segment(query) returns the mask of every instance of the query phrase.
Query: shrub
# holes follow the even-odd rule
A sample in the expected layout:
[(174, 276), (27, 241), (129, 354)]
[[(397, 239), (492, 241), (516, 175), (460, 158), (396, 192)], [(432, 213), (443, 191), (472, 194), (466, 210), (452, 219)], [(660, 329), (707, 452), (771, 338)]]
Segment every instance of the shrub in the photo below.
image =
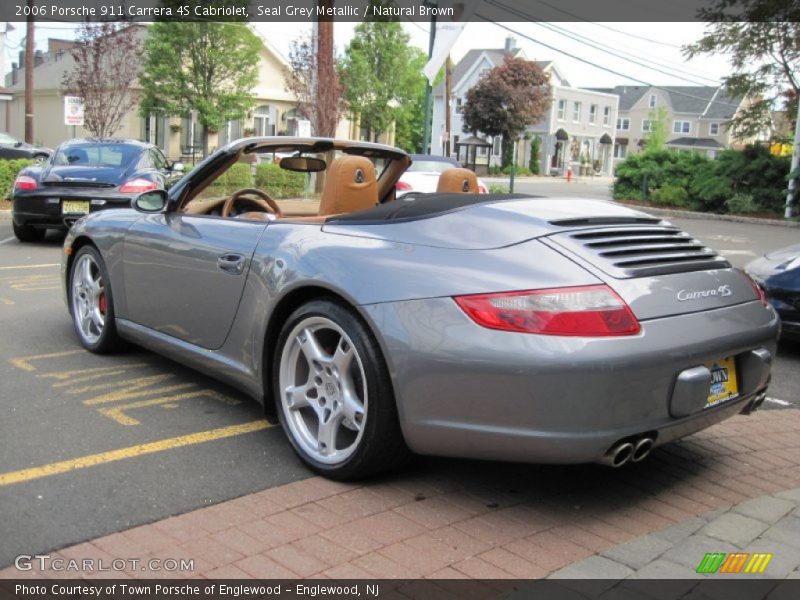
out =
[(496, 176), (497, 175), (501, 175), (502, 173), (502, 167), (495, 165), (488, 167), (488, 174)]
[(534, 136), (530, 145), (530, 156), (529, 167), (531, 174), (536, 175), (540, 174), (540, 169), (541, 147), (542, 141), (539, 136)]
[(502, 184), (490, 183), (488, 191), (491, 194), (505, 194), (509, 192), (508, 186)]
[(215, 179), (209, 188), (210, 194), (221, 195), (228, 195), (240, 189), (253, 187), (250, 164), (244, 163), (235, 163), (221, 175)]
[(659, 188), (653, 190), (651, 198), (654, 203), (658, 204), (681, 207), (685, 207), (689, 206), (689, 195), (686, 189), (669, 183), (668, 183)]
[(10, 199), (14, 180), (19, 172), (23, 169), (34, 164), (34, 160), (24, 159), (16, 159), (12, 160), (0, 160), (0, 199)]
[(746, 214), (757, 213), (763, 211), (763, 208), (756, 203), (752, 195), (745, 193), (735, 193), (732, 197), (725, 201), (725, 206), (730, 213), (741, 214)]
[(266, 191), (275, 199), (296, 198), (302, 196), (306, 187), (307, 174), (289, 171), (284, 169), (281, 169), (279, 165), (271, 163), (262, 163), (256, 166), (256, 172), (255, 183), (257, 187)]
[[(646, 151), (629, 156), (617, 166), (616, 177), (613, 188), (613, 196), (617, 199), (631, 199), (644, 200), (649, 198), (652, 190), (663, 188), (667, 184), (686, 190), (691, 190), (691, 186), (698, 173), (710, 168), (712, 161), (703, 155), (665, 150), (658, 151)], [(642, 193), (646, 182), (645, 194)]]
[[(531, 171), (527, 167), (521, 166), (517, 166), (515, 170), (515, 176), (528, 176), (532, 175)], [(511, 165), (506, 165), (508, 166), (503, 167), (501, 171), (503, 175), (510, 175), (511, 171)]]
[[(789, 158), (772, 156), (766, 147), (751, 145), (740, 151), (728, 150), (721, 152), (713, 163), (713, 168), (700, 174), (692, 186), (692, 192), (704, 209), (722, 212), (726, 209), (731, 210), (728, 204), (734, 194), (743, 194), (749, 196), (759, 209), (780, 214), (785, 200), (786, 174), (789, 169)], [(749, 206), (747, 202), (739, 199), (733, 205)]]

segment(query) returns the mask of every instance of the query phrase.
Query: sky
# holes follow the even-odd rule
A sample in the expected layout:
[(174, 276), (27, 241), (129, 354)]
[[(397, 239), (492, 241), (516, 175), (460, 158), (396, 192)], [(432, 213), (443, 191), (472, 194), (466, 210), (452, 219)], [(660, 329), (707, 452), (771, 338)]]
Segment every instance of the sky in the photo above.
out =
[[(705, 24), (692, 22), (670, 23), (588, 23), (584, 22), (550, 23), (521, 22), (507, 23), (468, 23), (450, 54), (456, 63), (470, 48), (502, 48), (506, 37), (511, 36), (529, 59), (555, 61), (563, 75), (576, 87), (607, 87), (623, 84), (688, 85), (715, 85), (728, 70), (728, 62), (725, 56), (698, 57), (690, 61), (684, 59), (679, 47), (697, 40), (702, 36)], [(283, 54), (288, 55), (291, 40), (311, 31), (308, 22), (272, 24), (256, 22), (255, 27)], [(48, 37), (73, 38), (74, 25), (50, 22), (37, 24), (36, 47), (45, 51)], [(6, 70), (15, 61), (25, 32), (24, 23), (14, 23), (15, 31), (10, 32), (6, 44)], [(428, 52), (429, 24), (404, 22), (403, 27), (410, 34), (412, 44)], [(355, 23), (335, 22), (334, 41), (338, 53), (342, 53), (353, 35)]]

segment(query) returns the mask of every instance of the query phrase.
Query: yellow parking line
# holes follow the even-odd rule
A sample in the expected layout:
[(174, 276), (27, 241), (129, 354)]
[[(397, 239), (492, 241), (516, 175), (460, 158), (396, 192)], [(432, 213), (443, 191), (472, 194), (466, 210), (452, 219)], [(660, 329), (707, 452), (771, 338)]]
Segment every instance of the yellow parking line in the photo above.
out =
[(81, 349), (73, 350), (30, 356), (12, 358), (9, 362), (16, 367), (29, 372), (35, 371), (36, 369), (30, 362), (30, 361), (48, 358), (54, 358), (72, 355), (80, 353), (85, 353), (85, 351)]
[(49, 264), (40, 264), (28, 265), (6, 266), (0, 267), (0, 271), (25, 269), (42, 268), (59, 267), (61, 263), (53, 263)]
[(273, 426), (265, 420), (260, 419), (254, 421), (157, 441), (86, 456), (26, 469), (0, 474), (0, 486), (23, 482), (116, 461), (186, 446), (230, 437), (267, 429)]

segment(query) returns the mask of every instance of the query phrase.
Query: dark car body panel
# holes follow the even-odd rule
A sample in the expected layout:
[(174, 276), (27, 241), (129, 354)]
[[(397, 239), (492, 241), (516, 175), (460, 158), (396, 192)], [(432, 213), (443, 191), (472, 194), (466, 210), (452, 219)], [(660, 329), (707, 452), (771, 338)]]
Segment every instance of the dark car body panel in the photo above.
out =
[(52, 155), (53, 150), (45, 147), (18, 141), (11, 143), (5, 143), (0, 139), (0, 159), (6, 160), (27, 159), (32, 159), (38, 157), (48, 157)]
[(747, 265), (746, 270), (761, 286), (765, 293), (769, 302), (778, 313), (781, 319), (782, 331), (782, 338), (800, 341), (800, 266), (787, 269), (786, 265), (793, 260), (800, 257), (800, 245), (795, 245), (771, 252)]

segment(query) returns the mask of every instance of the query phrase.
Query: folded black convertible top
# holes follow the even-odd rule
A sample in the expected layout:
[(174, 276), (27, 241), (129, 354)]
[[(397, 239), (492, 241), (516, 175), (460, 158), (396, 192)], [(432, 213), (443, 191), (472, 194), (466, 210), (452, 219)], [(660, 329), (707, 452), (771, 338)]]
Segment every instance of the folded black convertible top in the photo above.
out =
[(517, 200), (538, 197), (525, 194), (475, 194), (453, 193), (416, 193), (412, 192), (397, 200), (376, 206), (368, 209), (326, 219), (325, 223), (360, 224), (378, 224), (382, 222), (389, 222), (408, 221), (433, 217), (446, 213), (467, 208), (474, 205), (511, 200)]

